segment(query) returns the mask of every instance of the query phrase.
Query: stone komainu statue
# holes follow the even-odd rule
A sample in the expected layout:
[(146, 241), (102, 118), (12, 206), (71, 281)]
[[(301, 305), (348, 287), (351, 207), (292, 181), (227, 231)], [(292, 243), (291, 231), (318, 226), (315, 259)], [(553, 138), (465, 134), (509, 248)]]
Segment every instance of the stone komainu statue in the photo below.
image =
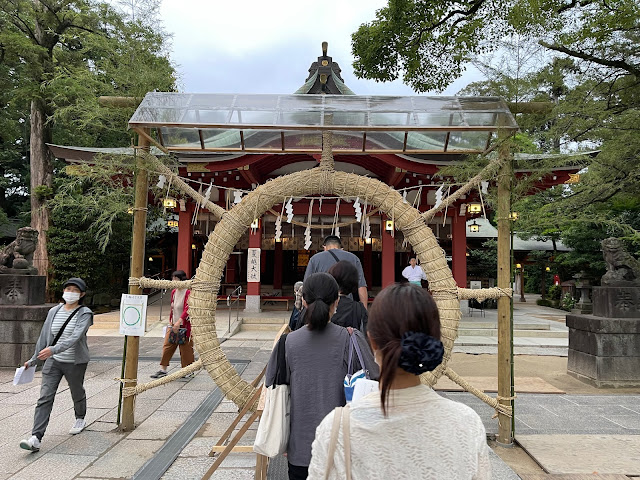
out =
[(0, 274), (22, 274), (30, 275), (37, 274), (37, 270), (33, 265), (33, 252), (35, 252), (38, 235), (38, 230), (29, 227), (18, 228), (16, 239), (12, 242), (0, 252)]
[(607, 267), (607, 271), (601, 280), (602, 285), (614, 286), (627, 285), (640, 285), (640, 262), (631, 256), (625, 249), (621, 240), (612, 236), (602, 241), (603, 256)]

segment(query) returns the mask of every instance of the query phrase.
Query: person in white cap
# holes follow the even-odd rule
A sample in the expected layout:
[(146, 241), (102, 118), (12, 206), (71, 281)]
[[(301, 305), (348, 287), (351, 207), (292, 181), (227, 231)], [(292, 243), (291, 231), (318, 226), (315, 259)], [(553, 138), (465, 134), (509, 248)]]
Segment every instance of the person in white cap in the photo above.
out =
[(427, 278), (422, 268), (416, 264), (416, 258), (411, 258), (409, 264), (402, 272), (402, 276), (407, 279), (410, 283), (421, 287), (421, 281), (427, 279)]
[(48, 313), (35, 348), (35, 352), (31, 359), (24, 363), (25, 368), (33, 366), (39, 361), (44, 362), (40, 394), (34, 414), (34, 423), (31, 437), (20, 442), (20, 447), (33, 452), (38, 451), (49, 421), (56, 393), (62, 377), (66, 379), (74, 404), (75, 422), (69, 433), (73, 435), (80, 433), (86, 427), (86, 393), (83, 385), (85, 374), (90, 357), (87, 340), (87, 331), (93, 323), (93, 312), (87, 307), (82, 305), (82, 298), (86, 295), (87, 286), (83, 279), (75, 277), (64, 282), (62, 298), (64, 302), (52, 308)]

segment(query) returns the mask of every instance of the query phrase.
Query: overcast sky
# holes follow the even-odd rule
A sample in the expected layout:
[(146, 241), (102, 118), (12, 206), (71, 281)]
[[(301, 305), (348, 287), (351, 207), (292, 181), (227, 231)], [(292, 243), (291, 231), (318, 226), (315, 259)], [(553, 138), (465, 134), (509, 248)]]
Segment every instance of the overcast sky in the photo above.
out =
[[(340, 65), (345, 82), (356, 94), (387, 95), (413, 95), (412, 89), (399, 81), (384, 83), (356, 79), (353, 73), (350, 43), (352, 34), (360, 25), (373, 19), (376, 11), (387, 3), (382, 0), (278, 0), (274, 2), (247, 0), (224, 1), (216, 0), (163, 0), (161, 14), (165, 29), (172, 35), (172, 58), (179, 73), (179, 88), (183, 92), (240, 93), (292, 93), (304, 83), (311, 63), (321, 55), (321, 41), (327, 41), (329, 45), (328, 53)], [(453, 95), (467, 84), (480, 78), (478, 73), (474, 71), (468, 73), (443, 93)]]

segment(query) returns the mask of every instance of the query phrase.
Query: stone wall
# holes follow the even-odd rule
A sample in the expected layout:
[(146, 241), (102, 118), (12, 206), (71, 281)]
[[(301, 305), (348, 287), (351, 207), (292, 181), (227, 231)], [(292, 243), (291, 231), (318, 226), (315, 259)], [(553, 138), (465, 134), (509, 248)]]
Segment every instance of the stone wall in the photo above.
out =
[(21, 365), (33, 355), (36, 343), (48, 311), (55, 305), (47, 304), (45, 305), (23, 306), (12, 306), (4, 305), (0, 307), (0, 367), (16, 367)]

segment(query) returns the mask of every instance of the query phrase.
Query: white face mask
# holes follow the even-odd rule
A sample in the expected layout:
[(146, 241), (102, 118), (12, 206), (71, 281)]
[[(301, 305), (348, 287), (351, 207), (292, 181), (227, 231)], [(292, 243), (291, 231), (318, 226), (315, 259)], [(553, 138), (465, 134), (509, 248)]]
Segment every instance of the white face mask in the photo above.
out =
[(62, 297), (65, 301), (68, 304), (72, 304), (77, 302), (81, 298), (81, 294), (76, 292), (66, 291), (65, 291), (62, 296)]

